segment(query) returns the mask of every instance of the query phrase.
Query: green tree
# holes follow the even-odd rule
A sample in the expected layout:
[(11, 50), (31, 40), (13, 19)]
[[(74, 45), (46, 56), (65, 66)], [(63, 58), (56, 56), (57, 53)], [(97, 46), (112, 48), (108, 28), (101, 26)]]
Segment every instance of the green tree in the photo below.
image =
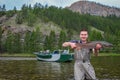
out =
[(29, 14), (28, 12), (28, 19), (27, 17), (28, 26), (33, 26), (34, 22), (35, 24), (36, 19), (37, 19), (35, 15), (30, 12)]
[(18, 12), (17, 16), (16, 17), (15, 22), (18, 24), (22, 24), (23, 22), (23, 17), (21, 12)]
[(32, 32), (27, 32), (24, 40), (24, 51), (30, 53), (32, 53), (39, 50), (39, 44), (41, 43), (37, 42), (38, 40), (38, 33), (34, 31)]
[(26, 53), (31, 51), (29, 51), (30, 43), (31, 32), (27, 32), (25, 35), (24, 42), (24, 52)]
[(0, 17), (6, 14), (6, 11), (5, 4), (2, 5), (4, 6), (0, 8), (1, 9), (0, 13)]
[(14, 14), (15, 14), (13, 10), (10, 10), (6, 12), (6, 15), (8, 18), (14, 16)]
[(65, 31), (61, 30), (59, 37), (58, 46), (59, 50), (60, 49), (64, 48), (62, 47), (62, 43), (66, 41), (67, 39), (67, 37)]
[(49, 45), (49, 38), (48, 34), (45, 38), (44, 45), (44, 50), (46, 50), (50, 48)]
[(116, 37), (113, 42), (114, 42), (114, 49), (116, 53), (119, 53), (120, 51), (120, 31), (116, 32)]
[(97, 40), (103, 40), (103, 36), (102, 36), (101, 32), (99, 32), (95, 30), (91, 31), (89, 35), (89, 39), (90, 41)]
[(0, 25), (0, 54), (2, 51), (2, 29)]
[(5, 42), (5, 48), (8, 53), (13, 53), (13, 41), (14, 37), (12, 33), (10, 32), (8, 32), (7, 38)]
[(15, 5), (13, 10), (15, 14), (17, 11), (17, 9)]
[(67, 36), (68, 38), (66, 39), (71, 40), (73, 35), (73, 31), (70, 29), (69, 28), (67, 32)]
[(4, 3), (3, 6), (2, 11), (6, 11), (6, 7)]
[(49, 39), (48, 44), (49, 42), (49, 48), (47, 49), (54, 50), (56, 47), (56, 42), (57, 44), (56, 39), (55, 32), (53, 31), (51, 31), (48, 39)]
[(43, 40), (44, 40), (42, 32), (40, 32), (40, 28), (38, 26), (36, 29), (36, 34), (37, 38), (36, 36), (36, 42), (37, 46), (36, 47), (36, 51), (44, 50), (43, 49)]
[(46, 36), (44, 43), (44, 49), (47, 50), (47, 49), (52, 50), (56, 49), (56, 42), (57, 44), (56, 39), (55, 32), (53, 31), (51, 31), (49, 36)]
[(17, 34), (14, 34), (13, 43), (13, 47), (12, 48), (14, 49), (12, 49), (14, 53), (21, 53), (22, 51), (21, 38), (19, 33), (15, 33)]
[(29, 43), (29, 49), (30, 53), (33, 53), (35, 51), (36, 45), (36, 36), (35, 31), (33, 31), (30, 36)]
[(29, 10), (28, 6), (24, 4), (21, 9), (23, 9), (21, 11), (23, 20), (26, 20), (28, 18)]

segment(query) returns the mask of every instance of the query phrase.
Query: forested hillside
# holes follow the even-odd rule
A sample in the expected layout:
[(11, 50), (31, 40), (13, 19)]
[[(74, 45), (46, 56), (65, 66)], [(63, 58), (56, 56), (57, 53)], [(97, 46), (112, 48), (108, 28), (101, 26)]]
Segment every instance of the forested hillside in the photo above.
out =
[[(32, 8), (31, 5), (23, 5), (20, 11), (16, 10), (16, 8), (12, 9), (14, 10), (7, 11), (3, 10), (4, 11), (0, 11), (0, 23), (1, 24), (0, 31), (0, 51), (4, 52), (13, 53), (31, 53), (37, 51), (50, 49), (51, 50), (58, 49), (62, 49), (62, 46), (61, 46), (64, 41), (68, 41), (72, 39), (79, 39), (79, 32), (81, 28), (87, 28), (89, 31), (89, 40), (104, 40), (113, 43), (114, 45), (113, 49), (111, 51), (115, 52), (119, 52), (120, 50), (120, 26), (120, 18), (113, 15), (105, 17), (96, 16), (92, 16), (88, 14), (81, 14), (73, 12), (72, 11), (65, 8), (60, 8), (53, 6), (48, 7), (47, 5), (45, 6), (41, 5), (40, 3), (36, 3)], [(15, 24), (20, 25), (27, 25), (29, 29), (30, 28), (34, 28), (33, 29), (32, 31), (27, 31), (23, 34), (18, 32), (16, 33), (11, 32), (13, 31), (8, 30), (6, 35), (5, 36), (3, 35), (6, 29), (3, 29), (3, 24), (4, 26), (6, 25), (4, 22), (14, 16), (15, 18)], [(43, 22), (45, 24), (51, 22), (57, 25), (60, 29), (60, 31), (56, 31), (55, 29), (50, 31), (50, 33), (46, 34), (44, 33), (47, 33), (50, 26), (44, 31), (40, 30), (42, 26), (44, 29), (44, 26), (36, 25), (39, 24), (43, 24), (39, 22)], [(6, 16), (8, 18), (5, 20), (1, 19), (2, 16)], [(10, 26), (12, 25), (7, 24), (8, 27), (8, 25)]]

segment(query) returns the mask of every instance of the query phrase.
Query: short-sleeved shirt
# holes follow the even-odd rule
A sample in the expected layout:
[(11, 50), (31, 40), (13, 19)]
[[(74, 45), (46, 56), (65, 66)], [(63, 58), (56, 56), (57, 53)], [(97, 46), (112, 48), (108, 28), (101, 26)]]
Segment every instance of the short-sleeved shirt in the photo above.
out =
[(72, 40), (69, 42), (78, 43), (82, 43), (82, 41), (80, 40)]

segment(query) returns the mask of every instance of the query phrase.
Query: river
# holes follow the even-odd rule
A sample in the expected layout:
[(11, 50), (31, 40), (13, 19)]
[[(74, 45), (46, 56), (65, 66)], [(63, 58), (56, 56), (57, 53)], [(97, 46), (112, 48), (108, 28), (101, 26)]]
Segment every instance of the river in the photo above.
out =
[[(74, 65), (74, 61), (70, 62), (63, 63), (53, 62), (46, 62), (38, 61), (34, 58), (28, 58), (12, 57), (0, 57), (0, 80), (73, 80), (74, 70), (73, 71)], [(119, 80), (120, 78), (120, 56), (112, 56), (106, 57), (100, 56), (102, 57), (92, 57), (91, 62), (94, 67), (96, 74), (97, 78), (101, 80), (103, 79), (104, 80)]]

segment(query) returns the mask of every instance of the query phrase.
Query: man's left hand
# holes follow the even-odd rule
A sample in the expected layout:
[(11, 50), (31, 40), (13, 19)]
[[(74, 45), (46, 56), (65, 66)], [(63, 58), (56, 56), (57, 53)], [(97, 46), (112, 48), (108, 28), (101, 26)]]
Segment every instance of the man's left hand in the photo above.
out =
[(96, 43), (96, 48), (94, 48), (98, 50), (103, 47), (102, 46), (102, 45), (98, 43), (97, 45)]

